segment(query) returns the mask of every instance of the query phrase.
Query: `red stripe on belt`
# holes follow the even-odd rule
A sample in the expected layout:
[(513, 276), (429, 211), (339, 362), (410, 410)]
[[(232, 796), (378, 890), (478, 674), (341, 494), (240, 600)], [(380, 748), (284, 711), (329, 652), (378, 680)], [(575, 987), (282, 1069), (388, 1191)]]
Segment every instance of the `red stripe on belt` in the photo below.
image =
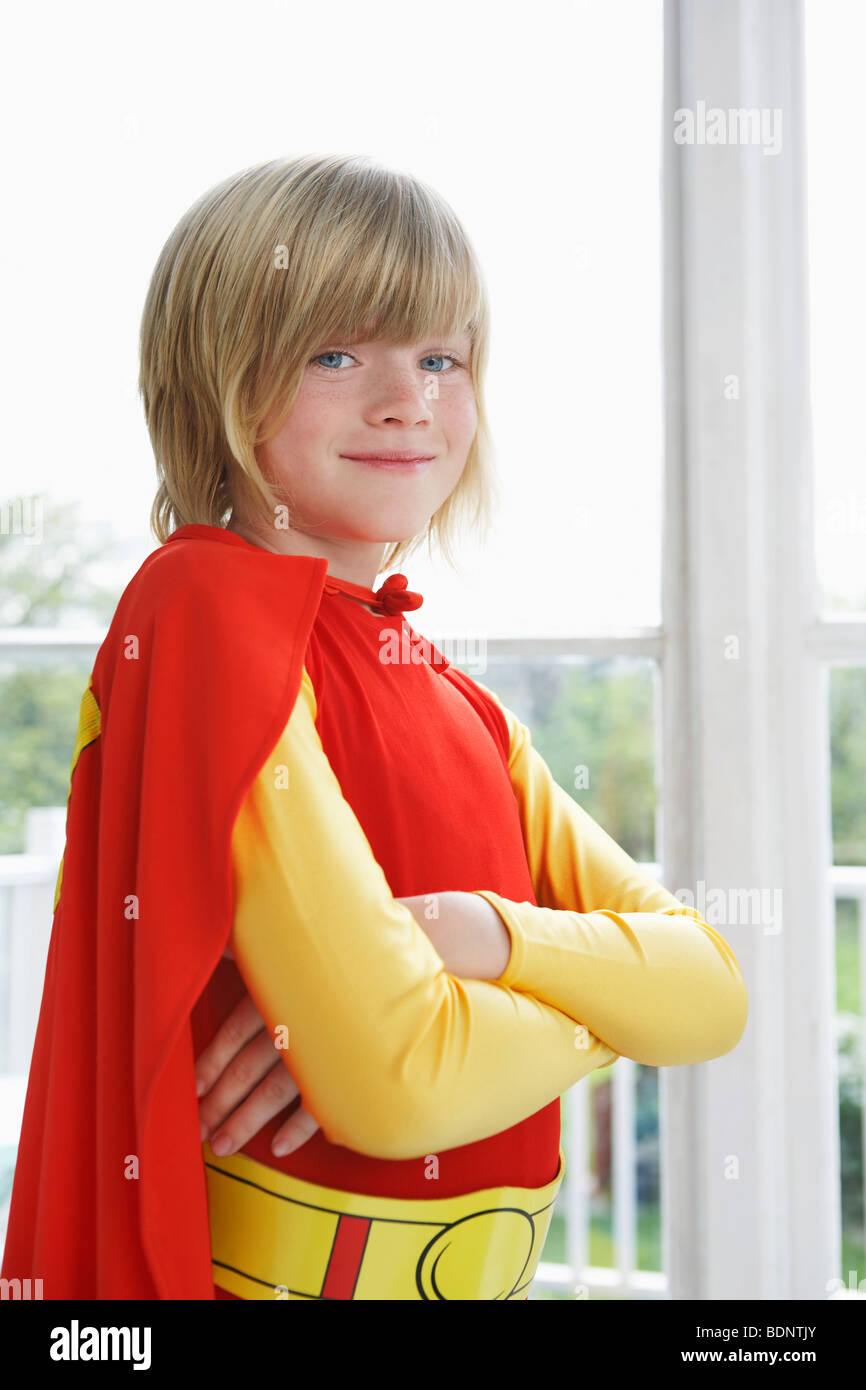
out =
[(342, 1214), (339, 1220), (321, 1294), (321, 1298), (349, 1300), (353, 1297), (372, 1219)]

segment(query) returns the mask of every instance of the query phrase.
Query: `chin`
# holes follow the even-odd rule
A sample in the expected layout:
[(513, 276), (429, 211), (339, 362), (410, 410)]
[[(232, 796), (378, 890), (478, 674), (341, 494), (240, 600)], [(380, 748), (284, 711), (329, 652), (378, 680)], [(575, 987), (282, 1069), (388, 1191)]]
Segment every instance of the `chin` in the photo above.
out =
[(352, 527), (347, 527), (346, 535), (356, 539), (379, 544), (393, 544), (411, 539), (425, 531), (430, 520), (431, 513), (425, 511), (408, 518), (404, 514), (392, 517), (380, 509), (375, 517), (371, 517), (368, 522), (359, 526), (357, 517), (354, 518)]

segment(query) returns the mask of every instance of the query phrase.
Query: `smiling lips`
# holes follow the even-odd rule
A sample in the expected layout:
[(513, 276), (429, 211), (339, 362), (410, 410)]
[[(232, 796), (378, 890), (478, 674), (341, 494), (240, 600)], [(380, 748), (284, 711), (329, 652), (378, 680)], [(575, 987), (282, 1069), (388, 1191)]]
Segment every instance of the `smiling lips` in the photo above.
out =
[(434, 456), (408, 451), (385, 450), (377, 453), (364, 453), (353, 455), (341, 455), (346, 459), (380, 467), (393, 468), (410, 467), (428, 463), (432, 461)]

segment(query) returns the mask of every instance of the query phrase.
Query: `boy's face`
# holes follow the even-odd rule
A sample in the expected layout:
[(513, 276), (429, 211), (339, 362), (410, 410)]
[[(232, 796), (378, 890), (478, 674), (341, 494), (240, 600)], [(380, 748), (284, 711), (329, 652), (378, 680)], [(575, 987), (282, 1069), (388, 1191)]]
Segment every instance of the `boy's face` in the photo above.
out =
[[(407, 346), (384, 341), (326, 340), (307, 365), (290, 415), (277, 434), (255, 449), (259, 465), (280, 496), (289, 498), (291, 527), (322, 538), (392, 543), (418, 535), (459, 482), (477, 427), (477, 410), (469, 367), (471, 340), (468, 334), (445, 337), (431, 336)], [(405, 451), (429, 457), (431, 461), (409, 466), (377, 466), (352, 457), (381, 451)], [(268, 429), (276, 409), (264, 424)]]

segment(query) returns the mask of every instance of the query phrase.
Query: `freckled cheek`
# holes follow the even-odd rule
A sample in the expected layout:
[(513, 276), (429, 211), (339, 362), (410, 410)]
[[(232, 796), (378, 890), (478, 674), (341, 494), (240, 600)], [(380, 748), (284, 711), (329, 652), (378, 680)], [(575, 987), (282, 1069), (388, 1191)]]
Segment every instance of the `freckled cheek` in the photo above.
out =
[(317, 407), (316, 402), (304, 402), (300, 408), (296, 406), (280, 431), (266, 446), (278, 467), (284, 472), (293, 468), (297, 471), (301, 460), (320, 457), (323, 448), (328, 448), (336, 431), (331, 427), (325, 411)]
[(460, 400), (446, 399), (439, 402), (440, 410), (440, 423), (453, 445), (470, 443), (477, 429), (478, 417), (477, 408), (474, 396)]
[(307, 432), (297, 427), (298, 423), (293, 417), (291, 429), (284, 428), (278, 435), (256, 449), (257, 459), (265, 474), (276, 482), (295, 487), (303, 487), (308, 470), (305, 460), (316, 455), (313, 431)]

